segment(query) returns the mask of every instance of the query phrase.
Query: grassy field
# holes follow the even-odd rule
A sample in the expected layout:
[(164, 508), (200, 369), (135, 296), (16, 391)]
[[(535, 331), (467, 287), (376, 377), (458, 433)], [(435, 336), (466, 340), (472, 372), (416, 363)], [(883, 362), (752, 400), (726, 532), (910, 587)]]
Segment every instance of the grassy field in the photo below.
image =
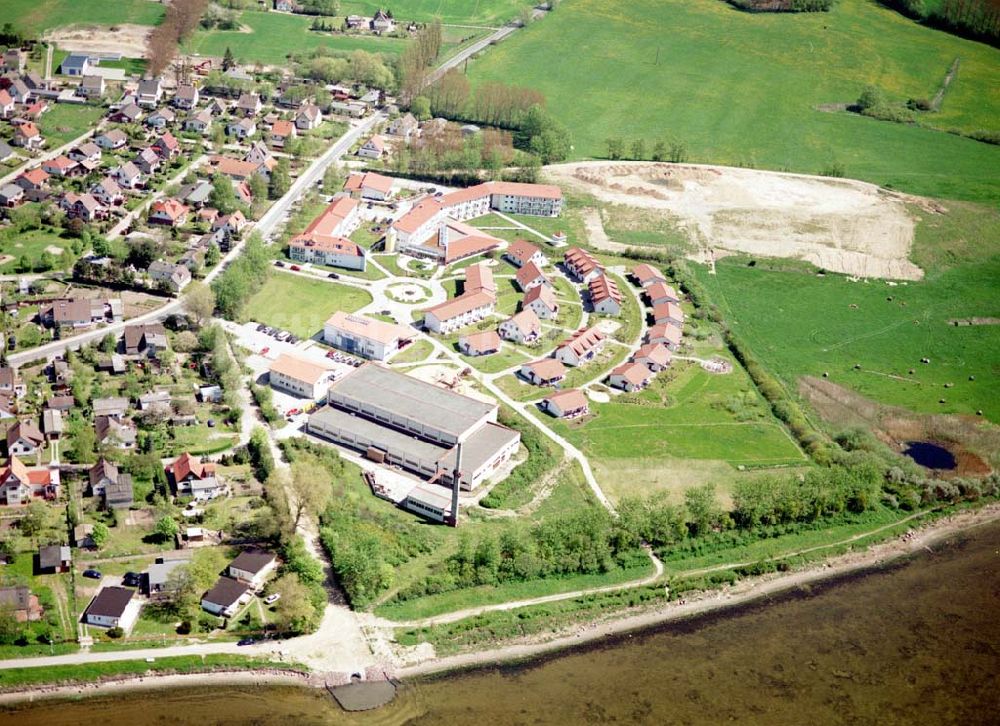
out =
[[(964, 265), (931, 275), (925, 281), (892, 287), (881, 281), (851, 282), (846, 277), (750, 268), (734, 259), (718, 264), (715, 277), (699, 267), (699, 274), (734, 331), (738, 332), (761, 361), (793, 387), (800, 376), (829, 374), (829, 379), (880, 402), (902, 406), (918, 412), (972, 414), (981, 409), (987, 419), (1000, 422), (1000, 376), (998, 372), (1000, 325), (952, 326), (948, 320), (977, 316), (1000, 317), (1000, 255), (974, 265)], [(930, 358), (930, 364), (921, 364), (921, 358)]]
[(612, 398), (608, 404), (591, 403), (592, 417), (569, 423), (548, 419), (553, 430), (563, 435), (587, 454), (595, 468), (595, 474), (609, 495), (616, 498), (662, 490), (678, 490), (703, 481), (721, 482), (728, 471), (729, 478), (736, 476), (735, 466), (766, 467), (806, 464), (805, 458), (756, 393), (745, 373), (738, 367), (729, 375), (711, 375), (695, 364), (675, 361), (666, 374), (661, 373), (654, 385), (637, 396)]
[(47, 149), (53, 149), (81, 135), (93, 127), (103, 114), (104, 109), (89, 105), (53, 104), (41, 117), (39, 122), (40, 130), (47, 141)]
[[(737, 164), (815, 173), (835, 162), (843, 165), (847, 175), (931, 196), (994, 201), (1000, 196), (1000, 148), (927, 128), (882, 122), (846, 113), (826, 113), (815, 110), (816, 105), (853, 102), (867, 83), (879, 84), (892, 100), (933, 96), (954, 59), (960, 56), (962, 65), (939, 113), (922, 116), (923, 123), (945, 130), (997, 129), (1000, 107), (1000, 50), (923, 27), (868, 0), (840, 0), (830, 13), (747, 14), (715, 0), (639, 0), (624, 6), (596, 0), (567, 0), (558, 10), (490, 50), (469, 68), (473, 83), (512, 79), (545, 92), (548, 108), (571, 130), (576, 157), (603, 157), (607, 137), (645, 138), (648, 150), (656, 139), (673, 136), (686, 143), (691, 161)], [(581, 90), (594, 90), (581, 103)]]
[(321, 281), (314, 281), (290, 274), (273, 274), (265, 285), (247, 304), (245, 314), (247, 318), (285, 329), (302, 338), (310, 337), (322, 328), (324, 322), (337, 310), (354, 312), (371, 302), (371, 297), (365, 290)]
[(398, 54), (405, 46), (406, 40), (371, 36), (355, 36), (335, 35), (313, 32), (309, 30), (313, 18), (300, 15), (248, 11), (241, 14), (240, 21), (250, 31), (207, 31), (199, 30), (186, 45), (189, 52), (212, 56), (222, 56), (229, 47), (237, 59), (246, 62), (254, 61), (269, 64), (285, 65), (288, 54), (305, 52), (319, 47), (347, 51), (360, 50)]
[[(499, 25), (517, 16), (520, 9), (534, 4), (525, 0), (401, 0), (391, 5), (394, 16), (401, 20), (413, 20), (424, 22), (439, 18), (446, 24), (466, 24)], [(385, 6), (379, 3), (365, 0), (346, 0), (339, 5), (343, 14), (356, 14), (371, 16), (376, 10)]]
[(106, 25), (127, 23), (154, 25), (159, 24), (164, 12), (164, 5), (148, 0), (118, 0), (111, 2), (104, 0), (3, 0), (4, 21), (11, 21), (21, 31), (39, 31), (71, 24), (99, 24)]
[[(0, 271), (7, 273), (12, 273), (17, 263), (17, 259), (26, 254), (33, 262), (49, 247), (64, 249), (71, 245), (72, 239), (62, 236), (59, 229), (53, 228), (47, 228), (39, 230), (32, 230), (14, 235), (9, 230), (0, 234), (0, 254), (12, 255), (14, 259), (0, 265)], [(58, 268), (64, 266), (59, 264), (59, 256), (55, 256)]]

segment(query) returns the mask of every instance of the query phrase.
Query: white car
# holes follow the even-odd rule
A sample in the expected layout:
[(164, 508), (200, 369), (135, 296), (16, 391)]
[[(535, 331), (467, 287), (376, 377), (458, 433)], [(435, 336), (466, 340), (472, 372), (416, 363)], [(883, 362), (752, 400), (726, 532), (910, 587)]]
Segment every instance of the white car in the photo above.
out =
[(280, 593), (273, 593), (264, 599), (265, 604), (270, 605), (274, 603), (280, 599), (281, 595)]

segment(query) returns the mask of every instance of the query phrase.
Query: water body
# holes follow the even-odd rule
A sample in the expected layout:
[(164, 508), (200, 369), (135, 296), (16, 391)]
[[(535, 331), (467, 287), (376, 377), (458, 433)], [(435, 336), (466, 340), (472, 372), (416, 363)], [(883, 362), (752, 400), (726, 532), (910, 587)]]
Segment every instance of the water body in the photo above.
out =
[(957, 466), (956, 458), (947, 448), (931, 442), (913, 441), (907, 443), (907, 447), (902, 453), (924, 468), (942, 470), (954, 470)]
[(229, 688), (137, 693), (133, 696), (44, 704), (0, 715), (0, 723), (22, 726), (137, 723), (198, 725), (235, 724), (471, 724), (497, 726), (512, 724), (779, 724), (996, 724), (1000, 697), (1000, 525), (991, 525), (935, 546), (933, 551), (879, 570), (854, 575), (736, 609), (538, 660), (531, 665), (493, 668), (404, 685), (394, 703), (376, 712), (349, 714), (334, 706), (328, 694), (293, 688)]

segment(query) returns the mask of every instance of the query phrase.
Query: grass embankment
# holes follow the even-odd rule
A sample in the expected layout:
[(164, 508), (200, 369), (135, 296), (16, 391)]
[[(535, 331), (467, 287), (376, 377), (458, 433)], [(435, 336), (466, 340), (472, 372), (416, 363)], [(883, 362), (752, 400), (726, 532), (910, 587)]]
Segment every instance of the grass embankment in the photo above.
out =
[[(839, 163), (847, 175), (925, 195), (995, 202), (1000, 195), (1000, 148), (944, 132), (953, 128), (963, 132), (998, 129), (1000, 97), (991, 90), (1000, 86), (1000, 50), (923, 27), (868, 0), (840, 0), (829, 13), (742, 13), (721, 2), (684, 2), (680, 0), (640, 0), (623, 6), (598, 0), (574, 0), (490, 50), (469, 68), (473, 85), (511, 79), (546, 93), (548, 110), (572, 131), (575, 157), (605, 157), (607, 138), (644, 139), (648, 151), (659, 138), (672, 136), (686, 144), (690, 160), (815, 173)], [(815, 109), (821, 104), (854, 103), (866, 84), (878, 84), (892, 100), (933, 97), (956, 56), (962, 64), (939, 113), (921, 115), (922, 126), (888, 123), (848, 113), (827, 113)], [(581, 88), (601, 88), (581, 102)]]
[[(828, 375), (829, 379), (882, 403), (902, 406), (917, 412), (973, 415), (980, 409), (988, 420), (1000, 422), (1000, 379), (997, 372), (1000, 325), (952, 325), (951, 320), (1000, 317), (1000, 296), (996, 282), (1000, 275), (1000, 256), (986, 249), (980, 262), (962, 264), (949, 269), (929, 268), (926, 280), (893, 286), (883, 281), (852, 282), (843, 276), (799, 269), (785, 270), (780, 263), (759, 262), (751, 269), (746, 260), (726, 259), (717, 265), (714, 277), (701, 267), (696, 272), (730, 325), (768, 367), (794, 389), (798, 377)], [(950, 253), (926, 251), (926, 260), (938, 259)]]
[(37, 32), (62, 26), (79, 24), (96, 25), (115, 25), (127, 23), (145, 25), (157, 25), (162, 19), (165, 6), (146, 0), (118, 0), (111, 2), (104, 0), (4, 0), (4, 21), (13, 23), (18, 30)]
[[(438, 656), (495, 645), (525, 637), (549, 637), (586, 623), (630, 615), (688, 596), (692, 593), (732, 584), (745, 577), (796, 568), (836, 555), (863, 548), (899, 535), (917, 525), (914, 520), (902, 522), (906, 513), (881, 510), (834, 523), (827, 522), (815, 530), (761, 541), (769, 549), (753, 552), (739, 547), (729, 548), (721, 546), (710, 555), (720, 563), (751, 563), (700, 574), (691, 574), (687, 559), (683, 571), (667, 562), (667, 576), (649, 585), (590, 595), (504, 611), (495, 611), (451, 623), (421, 628), (397, 628), (397, 641), (404, 645), (414, 645), (424, 642), (432, 643)], [(929, 514), (920, 521), (942, 514)], [(809, 553), (794, 554), (812, 548)]]
[(336, 311), (354, 312), (372, 302), (371, 295), (365, 290), (325, 281), (315, 280), (292, 274), (273, 274), (258, 293), (251, 298), (245, 307), (244, 316), (249, 320), (254, 320), (287, 330), (302, 338), (309, 338), (322, 328), (325, 321)]
[(40, 685), (61, 685), (77, 683), (87, 683), (133, 676), (185, 674), (218, 671), (247, 670), (278, 670), (292, 672), (307, 672), (304, 667), (285, 663), (234, 655), (208, 655), (204, 656), (180, 656), (157, 658), (152, 664), (144, 660), (106, 662), (26, 668), (13, 668), (0, 671), (0, 688), (6, 689), (21, 688)]

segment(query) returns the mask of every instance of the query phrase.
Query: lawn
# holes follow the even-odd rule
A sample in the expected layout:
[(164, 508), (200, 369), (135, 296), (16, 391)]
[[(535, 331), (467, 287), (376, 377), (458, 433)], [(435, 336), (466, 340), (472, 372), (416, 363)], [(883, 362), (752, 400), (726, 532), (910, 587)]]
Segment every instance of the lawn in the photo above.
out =
[(479, 356), (473, 357), (461, 355), (463, 361), (474, 368), (484, 373), (495, 373), (515, 365), (521, 365), (530, 359), (519, 350), (506, 342), (499, 352), (488, 356)]
[(248, 303), (244, 313), (247, 318), (285, 329), (302, 338), (309, 338), (322, 329), (323, 323), (336, 311), (354, 312), (373, 301), (370, 294), (360, 289), (325, 281), (311, 280), (292, 274), (273, 274), (263, 287)]
[(306, 16), (248, 11), (241, 14), (240, 21), (250, 32), (235, 31), (199, 30), (187, 44), (187, 51), (210, 56), (223, 56), (228, 47), (238, 60), (246, 62), (254, 61), (267, 64), (286, 65), (288, 54), (308, 52), (321, 47), (333, 50), (346, 51), (361, 50), (394, 54), (402, 53), (406, 40), (366, 35), (358, 36), (335, 35), (309, 31), (313, 19)]
[[(50, 227), (43, 229), (30, 230), (16, 235), (8, 231), (0, 233), (0, 254), (11, 255), (16, 259), (0, 264), (0, 271), (7, 273), (13, 273), (18, 260), (22, 255), (26, 255), (35, 263), (45, 250), (50, 247), (62, 250), (66, 249), (72, 244), (72, 239), (62, 236), (60, 229)], [(64, 267), (58, 263), (60, 255), (54, 255), (58, 268)]]
[(76, 138), (94, 127), (103, 114), (104, 109), (99, 106), (66, 104), (51, 104), (48, 110), (41, 117), (39, 123), (40, 131), (46, 139), (48, 149), (53, 149)]
[[(849, 176), (928, 195), (995, 202), (1000, 192), (1000, 149), (941, 131), (997, 130), (1000, 107), (1000, 50), (924, 27), (869, 0), (840, 0), (829, 13), (743, 13), (718, 0), (641, 0), (625, 5), (596, 0), (569, 0), (555, 12), (493, 48), (469, 68), (473, 85), (510, 79), (545, 92), (548, 109), (572, 131), (574, 157), (604, 157), (607, 137), (645, 140), (647, 151), (657, 139), (674, 137), (686, 145), (690, 160), (816, 173), (838, 162)], [(962, 65), (939, 113), (921, 116), (923, 126), (888, 123), (845, 113), (824, 113), (816, 105), (854, 102), (866, 84), (879, 84), (893, 101), (933, 96), (956, 56)]]
[(4, 0), (4, 21), (12, 21), (19, 30), (35, 32), (67, 25), (81, 24), (94, 25), (107, 25), (128, 23), (146, 25), (157, 25), (164, 14), (164, 5), (148, 0), (118, 0), (111, 2), (104, 0)]
[(434, 352), (434, 348), (431, 342), (427, 340), (417, 340), (401, 351), (390, 360), (395, 364), (403, 364), (423, 362)]
[[(521, 8), (535, 4), (524, 0), (401, 0), (392, 5), (393, 15), (401, 21), (410, 20), (424, 22), (439, 18), (446, 24), (478, 24), (498, 26), (517, 16)], [(364, 0), (346, 0), (339, 5), (343, 14), (355, 14), (370, 16), (377, 10), (386, 7), (381, 3)]]
[(822, 376), (880, 402), (902, 406), (917, 412), (973, 414), (980, 409), (988, 420), (1000, 422), (1000, 325), (953, 326), (948, 321), (973, 317), (1000, 317), (1000, 254), (983, 261), (929, 274), (924, 281), (892, 286), (883, 281), (852, 282), (844, 276), (828, 274), (822, 276), (796, 271), (775, 271), (748, 267), (745, 260), (728, 259), (717, 265), (717, 275), (711, 276), (701, 267), (697, 272), (728, 322), (765, 366), (785, 380), (793, 390), (800, 375)]

